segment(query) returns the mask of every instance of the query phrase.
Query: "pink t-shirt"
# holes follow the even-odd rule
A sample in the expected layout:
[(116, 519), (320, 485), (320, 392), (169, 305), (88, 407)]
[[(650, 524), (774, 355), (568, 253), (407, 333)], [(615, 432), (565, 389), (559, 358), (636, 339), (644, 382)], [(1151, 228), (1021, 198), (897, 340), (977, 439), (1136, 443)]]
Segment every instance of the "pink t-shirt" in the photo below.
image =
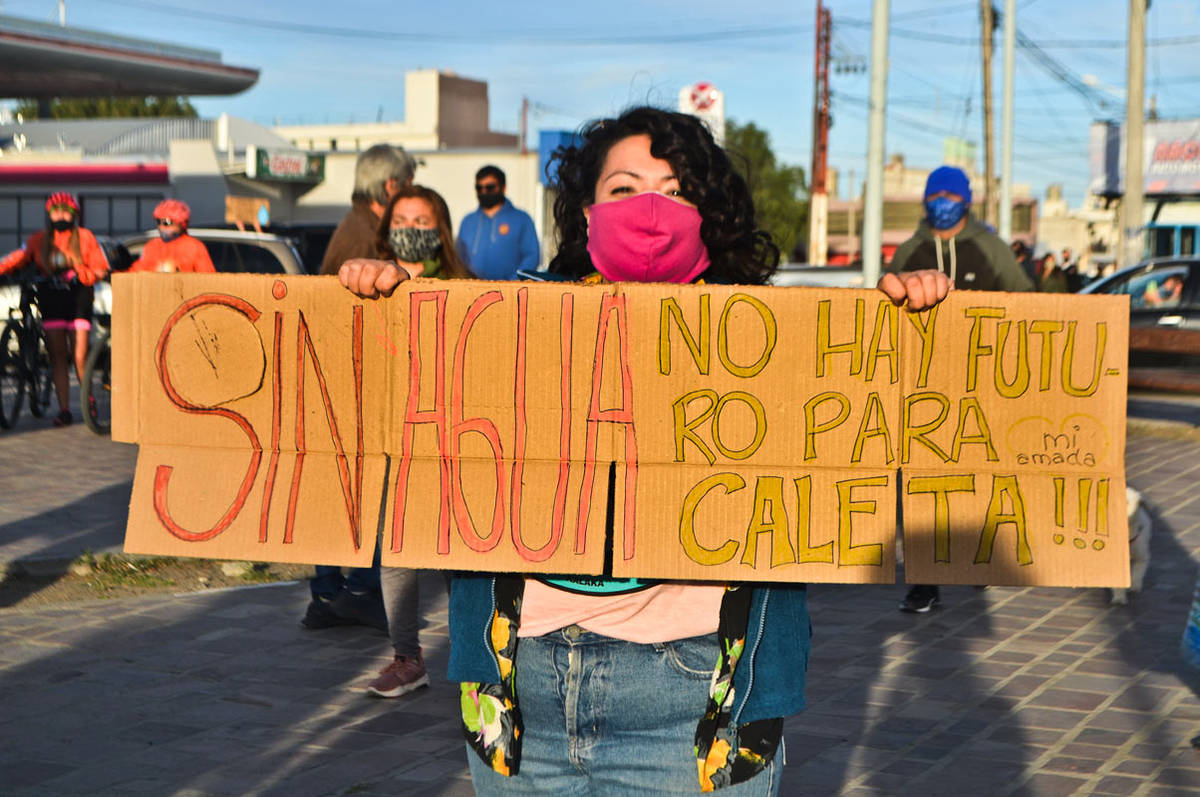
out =
[(619, 595), (585, 595), (558, 589), (529, 577), (525, 584), (518, 637), (539, 636), (574, 624), (594, 633), (627, 641), (644, 644), (665, 642), (713, 633), (718, 629), (720, 604), (725, 590), (723, 585), (674, 582), (659, 584), (640, 591)]

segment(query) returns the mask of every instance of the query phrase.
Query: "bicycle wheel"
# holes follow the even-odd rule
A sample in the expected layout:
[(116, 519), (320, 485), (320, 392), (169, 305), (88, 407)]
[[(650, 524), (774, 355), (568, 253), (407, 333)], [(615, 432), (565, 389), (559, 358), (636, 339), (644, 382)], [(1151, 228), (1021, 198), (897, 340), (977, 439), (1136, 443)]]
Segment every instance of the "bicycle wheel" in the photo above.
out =
[(33, 345), (28, 345), (24, 350), (26, 357), (26, 372), (28, 376), (27, 396), (30, 412), (36, 417), (42, 417), (50, 404), (53, 387), (53, 375), (44, 330), (38, 322), (35, 333), (32, 337)]
[(106, 330), (97, 338), (88, 354), (84, 374), (84, 383), (81, 389), (82, 414), (89, 429), (97, 435), (108, 435), (111, 427), (111, 352), (109, 342), (109, 334)]
[(20, 358), (20, 350), (17, 333), (17, 327), (10, 323), (5, 326), (0, 338), (0, 428), (9, 429), (15, 424), (20, 412), (26, 389), (23, 365)]

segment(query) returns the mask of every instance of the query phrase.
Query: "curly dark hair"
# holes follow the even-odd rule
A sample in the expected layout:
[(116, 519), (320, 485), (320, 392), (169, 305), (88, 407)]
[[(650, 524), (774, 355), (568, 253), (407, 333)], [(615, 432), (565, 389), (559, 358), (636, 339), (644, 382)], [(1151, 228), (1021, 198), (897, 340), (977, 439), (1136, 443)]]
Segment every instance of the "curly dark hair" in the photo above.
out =
[(577, 279), (595, 271), (587, 249), (587, 225), (583, 210), (593, 202), (601, 169), (612, 145), (630, 136), (646, 134), (651, 138), (651, 156), (669, 162), (678, 178), (682, 196), (697, 207), (702, 219), (700, 235), (708, 250), (711, 265), (700, 278), (712, 282), (734, 284), (763, 284), (772, 276), (779, 262), (779, 251), (767, 232), (756, 228), (754, 208), (749, 188), (724, 151), (717, 145), (707, 127), (695, 116), (649, 107), (636, 107), (627, 110), (617, 118), (592, 121), (581, 130), (579, 144), (557, 148), (546, 171), (553, 176), (559, 194), (554, 203), (554, 215), (560, 238), (560, 247), (548, 270)]

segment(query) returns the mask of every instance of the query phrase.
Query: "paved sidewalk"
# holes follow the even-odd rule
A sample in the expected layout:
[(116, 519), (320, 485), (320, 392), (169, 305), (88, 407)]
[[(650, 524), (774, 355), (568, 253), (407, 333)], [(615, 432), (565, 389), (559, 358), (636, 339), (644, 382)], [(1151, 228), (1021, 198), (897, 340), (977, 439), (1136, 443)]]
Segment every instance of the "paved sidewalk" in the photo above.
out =
[[(948, 588), (943, 591), (944, 607), (924, 617), (896, 612), (903, 586), (813, 586), (811, 592), (815, 637), (809, 680), (810, 707), (787, 723), (783, 795), (1200, 795), (1200, 756), (1188, 742), (1200, 733), (1200, 673), (1182, 669), (1178, 650), (1200, 554), (1200, 442), (1133, 435), (1129, 439), (1127, 467), (1131, 483), (1143, 490), (1158, 516), (1147, 588), (1128, 608), (1109, 607), (1105, 590)], [(368, 699), (361, 687), (391, 655), (384, 635), (357, 627), (305, 632), (296, 625), (308, 597), (304, 584), (0, 611), (0, 793), (7, 795), (471, 795), (456, 718), (457, 690), (442, 679), (446, 661), (446, 604), (442, 577), (432, 574), (421, 582), (427, 626), (421, 631), (433, 686), (397, 700)], [(21, 512), (6, 502), (0, 551), (15, 550), (14, 527), (41, 524), (57, 505), (30, 492), (44, 509)], [(122, 489), (117, 478), (108, 487), (97, 482), (81, 509)], [(90, 528), (73, 509), (71, 534), (86, 539)], [(6, 467), (0, 489), (24, 483)], [(26, 455), (53, 459), (30, 442)], [(51, 551), (59, 541), (46, 538), (36, 548)], [(7, 455), (15, 438), (0, 438)]]

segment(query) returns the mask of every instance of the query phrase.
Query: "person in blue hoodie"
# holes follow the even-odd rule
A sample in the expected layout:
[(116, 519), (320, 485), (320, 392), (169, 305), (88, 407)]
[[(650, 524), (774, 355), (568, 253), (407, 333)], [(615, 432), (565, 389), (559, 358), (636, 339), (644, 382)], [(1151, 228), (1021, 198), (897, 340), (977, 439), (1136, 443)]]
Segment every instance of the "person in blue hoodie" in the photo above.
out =
[(519, 270), (535, 271), (540, 261), (540, 249), (533, 221), (528, 214), (518, 209), (505, 197), (506, 181), (504, 172), (494, 165), (486, 165), (476, 173), (475, 187), (479, 208), (466, 216), (461, 223), (457, 240), (457, 248), (461, 258), (478, 278), (488, 280), (515, 280)]
[[(460, 707), (474, 789), (478, 795), (675, 794), (719, 790), (730, 797), (779, 794), (782, 775), (781, 741), (785, 717), (803, 709), (811, 631), (805, 584), (707, 583), (604, 578), (555, 578), (518, 574), (460, 573), (453, 576), (449, 612), (450, 678), (460, 682)], [(561, 247), (549, 268), (555, 275), (590, 282), (765, 284), (776, 268), (780, 254), (767, 233), (757, 227), (750, 191), (704, 124), (693, 116), (643, 106), (587, 126), (578, 145), (557, 151), (559, 186), (554, 209)], [(945, 274), (927, 271), (885, 275), (878, 287), (894, 302), (920, 311), (945, 297), (950, 285)], [(347, 264), (338, 275), (345, 286), (362, 297), (389, 295), (406, 276), (394, 268)]]

